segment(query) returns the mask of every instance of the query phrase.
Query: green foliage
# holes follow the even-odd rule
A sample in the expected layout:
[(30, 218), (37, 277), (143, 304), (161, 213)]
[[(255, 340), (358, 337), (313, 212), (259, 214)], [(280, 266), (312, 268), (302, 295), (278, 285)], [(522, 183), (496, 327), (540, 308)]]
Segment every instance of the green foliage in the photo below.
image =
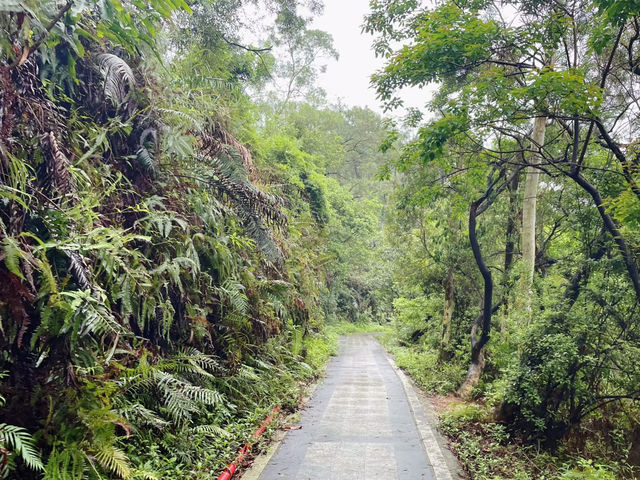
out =
[(306, 176), (304, 173), (301, 177), (305, 187), (305, 191), (310, 199), (310, 209), (315, 221), (322, 226), (326, 225), (329, 219), (329, 215), (325, 192), (326, 188), (322, 183), (322, 179), (317, 175)]
[(604, 479), (625, 478), (626, 470), (618, 465), (610, 463), (606, 465), (599, 463), (593, 459), (565, 457), (562, 453), (554, 455), (535, 446), (523, 445), (514, 442), (505, 425), (492, 421), (490, 412), (482, 406), (471, 404), (454, 404), (440, 418), (439, 429), (450, 438), (452, 448), (461, 461), (467, 472), (474, 479), (520, 479), (524, 480), (535, 479)]
[(422, 333), (425, 327), (431, 319), (438, 316), (442, 310), (442, 302), (440, 298), (420, 296), (413, 298), (398, 297), (394, 300), (393, 304), (396, 315), (397, 331), (400, 338), (407, 339), (415, 334), (417, 335)]
[[(396, 161), (387, 165), (381, 176), (396, 180), (386, 221), (386, 240), (393, 249), (395, 336), (389, 343), (399, 362), (427, 389), (445, 394), (454, 390), (491, 408), (499, 422), (484, 418), (450, 421), (448, 433), (472, 478), (559, 478), (563, 475), (625, 476), (624, 461), (637, 462), (636, 411), (638, 399), (638, 324), (638, 214), (639, 196), (635, 141), (638, 123), (625, 112), (634, 106), (632, 89), (638, 87), (637, 67), (616, 62), (638, 48), (628, 42), (637, 36), (637, 2), (587, 1), (576, 4), (581, 14), (551, 1), (505, 2), (498, 7), (486, 1), (441, 2), (431, 5), (410, 1), (373, 1), (364, 29), (376, 36), (374, 48), (386, 63), (371, 79), (388, 110), (400, 106), (399, 91), (406, 86), (432, 87), (435, 92), (425, 111), (410, 111), (405, 122), (416, 134), (403, 143)], [(534, 272), (520, 259), (534, 239)], [(386, 149), (402, 139), (396, 124), (382, 145)], [(562, 452), (549, 473), (545, 467), (547, 452)], [(544, 451), (531, 462), (526, 459), (534, 449)], [(505, 456), (514, 457), (513, 465), (503, 465)], [(629, 134), (615, 130), (624, 124)]]
[(438, 351), (426, 342), (416, 345), (410, 345), (404, 340), (398, 341), (397, 332), (392, 334), (387, 334), (382, 337), (382, 342), (393, 356), (397, 365), (408, 373), (423, 390), (429, 393), (445, 394), (457, 388), (462, 381), (466, 372), (463, 363), (459, 357), (456, 361), (443, 363), (439, 360)]
[[(35, 479), (43, 468), (45, 480), (206, 478), (223, 469), (275, 403), (294, 410), (302, 385), (317, 376), (336, 347), (337, 333), (322, 333), (325, 317), (381, 320), (389, 303), (378, 271), (383, 259), (366, 259), (379, 238), (382, 203), (371, 185), (379, 164), (390, 160), (376, 151), (377, 138), (384, 130), (381, 117), (366, 109), (323, 108), (294, 102), (304, 94), (320, 97), (312, 82), (319, 71), (318, 52), (335, 57), (329, 34), (308, 29), (299, 7), (318, 12), (317, 2), (263, 2), (275, 16), (270, 44), (292, 47), (287, 59), (243, 49), (244, 22), (237, 20), (245, 2), (194, 2), (155, 0), (146, 3), (110, 1), (30, 2), (1, 12), (0, 23), (13, 44), (1, 43), (7, 73), (0, 80), (4, 108), (0, 136), (0, 344), (0, 367), (11, 372), (1, 383), (9, 401), (2, 409), (2, 428), (2, 450), (9, 452), (8, 475)], [(275, 63), (290, 88), (264, 106), (253, 102), (244, 87), (264, 85)], [(340, 182), (331, 176), (332, 171), (346, 173)], [(361, 323), (340, 331), (368, 329)], [(353, 205), (363, 191), (368, 198)]]
[[(38, 451), (35, 446), (32, 436), (23, 428), (3, 423), (0, 426), (0, 436), (3, 449), (20, 457), (27, 467), (34, 470), (43, 470), (43, 465)], [(9, 470), (11, 467), (7, 465), (2, 470)], [(9, 455), (3, 451), (3, 455)]]
[(595, 3), (605, 14), (609, 22), (610, 22), (616, 25), (621, 25), (628, 19), (636, 15), (640, 12), (640, 4), (636, 1), (602, 0), (595, 1)]
[(615, 480), (616, 477), (614, 472), (610, 471), (607, 466), (595, 464), (590, 460), (581, 459), (578, 463), (578, 468), (575, 468), (565, 471), (559, 478), (563, 480)]
[(441, 417), (439, 426), (442, 432), (451, 439), (451, 448), (460, 459), (467, 473), (474, 479), (516, 479), (527, 480), (536, 478), (545, 479), (558, 478), (554, 471), (553, 458), (544, 454), (539, 454), (532, 448), (524, 450), (509, 444), (509, 436), (504, 425), (493, 423), (487, 418), (487, 412), (479, 406), (458, 406)]
[(337, 338), (333, 335), (329, 334), (328, 337), (318, 335), (314, 335), (305, 337), (302, 348), (303, 348), (306, 363), (315, 371), (317, 371), (325, 366), (330, 357), (337, 354)]

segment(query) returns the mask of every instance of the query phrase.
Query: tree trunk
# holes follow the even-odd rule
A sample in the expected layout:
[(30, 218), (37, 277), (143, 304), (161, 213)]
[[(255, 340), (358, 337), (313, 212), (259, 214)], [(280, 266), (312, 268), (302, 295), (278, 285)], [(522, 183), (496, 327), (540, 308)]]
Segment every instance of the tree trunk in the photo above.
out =
[(514, 175), (507, 185), (509, 198), (509, 210), (507, 219), (505, 245), (504, 271), (505, 277), (509, 274), (513, 261), (517, 236), (516, 227), (516, 222), (518, 217), (517, 194), (519, 183), (519, 175)]
[(509, 304), (509, 295), (511, 291), (511, 287), (508, 283), (515, 252), (515, 247), (517, 243), (517, 224), (520, 214), (518, 206), (518, 192), (520, 176), (519, 173), (514, 173), (509, 181), (507, 179), (507, 185), (509, 201), (509, 210), (507, 216), (507, 220), (505, 238), (504, 270), (502, 282), (503, 286), (503, 298), (504, 308), (501, 318), (501, 331), (506, 331), (506, 317), (508, 316)]
[(453, 267), (449, 267), (448, 275), (443, 282), (445, 292), (444, 305), (443, 320), (442, 333), (439, 352), (439, 361), (448, 360), (448, 353), (446, 349), (450, 344), (452, 316), (455, 308), (454, 287), (454, 271)]
[[(483, 278), (484, 286), (484, 290), (482, 312), (475, 321), (470, 334), (471, 348), (471, 363), (465, 380), (456, 393), (459, 397), (465, 397), (469, 395), (473, 388), (478, 382), (484, 367), (485, 362), (484, 357), (484, 347), (490, 338), (491, 322), (492, 315), (498, 307), (493, 307), (492, 303), (493, 293), (493, 282), (492, 275), (484, 260), (477, 237), (476, 225), (477, 213), (479, 205), (489, 197), (490, 189), (485, 196), (471, 204), (469, 214), (469, 225), (468, 230), (471, 247), (478, 267)], [(482, 330), (479, 339), (477, 336), (478, 327)]]
[(463, 398), (470, 398), (472, 390), (478, 383), (485, 366), (485, 359), (484, 350), (482, 350), (476, 360), (471, 362), (465, 380), (456, 392), (456, 396)]
[(525, 296), (525, 310), (529, 311), (531, 307), (531, 299), (535, 265), (536, 253), (536, 222), (537, 194), (540, 172), (536, 166), (540, 164), (542, 159), (541, 149), (544, 144), (546, 125), (546, 117), (542, 116), (535, 118), (532, 136), (532, 149), (535, 152), (531, 154), (530, 161), (526, 171), (526, 177), (524, 191), (522, 229), (522, 252), (524, 268), (523, 283), (523, 293)]

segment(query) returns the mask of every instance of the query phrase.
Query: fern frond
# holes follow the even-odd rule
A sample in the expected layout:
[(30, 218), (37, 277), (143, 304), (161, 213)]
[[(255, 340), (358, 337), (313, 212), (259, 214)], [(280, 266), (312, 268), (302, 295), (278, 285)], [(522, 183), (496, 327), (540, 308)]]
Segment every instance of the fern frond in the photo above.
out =
[(25, 279), (20, 268), (20, 260), (24, 258), (24, 253), (20, 247), (17, 240), (13, 237), (7, 236), (2, 239), (2, 249), (4, 256), (4, 261), (5, 265), (10, 272), (22, 279)]
[(133, 288), (131, 283), (132, 281), (130, 275), (124, 275), (119, 284), (119, 293), (116, 297), (121, 300), (121, 313), (124, 315), (133, 313), (134, 311), (131, 297)]
[(169, 422), (159, 417), (151, 410), (138, 403), (134, 404), (130, 404), (116, 411), (116, 412), (127, 420), (135, 424), (149, 426), (157, 428), (162, 428), (168, 426)]
[(104, 82), (103, 86), (105, 97), (112, 101), (116, 106), (122, 104), (127, 98), (131, 89), (135, 87), (136, 81), (132, 70), (128, 64), (121, 58), (113, 54), (107, 53), (97, 55), (96, 60), (99, 70), (103, 77)]
[(233, 208), (240, 217), (247, 235), (255, 240), (260, 248), (272, 262), (280, 264), (283, 260), (284, 256), (267, 228), (265, 223), (284, 230), (287, 224), (287, 218), (282, 209), (283, 202), (280, 198), (262, 191), (250, 182), (240, 154), (236, 150), (223, 150), (212, 156), (208, 153), (199, 157), (202, 165), (206, 165), (212, 174), (206, 176), (208, 186), (216, 190), (228, 199)]
[(262, 360), (255, 358), (257, 359), (253, 359), (253, 362), (256, 366), (264, 371), (271, 371), (279, 369), (274, 365), (268, 363)]
[(247, 365), (242, 365), (238, 372), (237, 376), (241, 378), (250, 380), (258, 382), (260, 379), (259, 375), (256, 373), (255, 369)]
[(243, 223), (243, 227), (247, 236), (253, 239), (258, 247), (270, 261), (279, 264), (284, 260), (284, 255), (282, 251), (275, 241), (270, 231), (264, 225), (259, 217), (251, 216), (245, 216)]
[(234, 159), (239, 155), (231, 151), (225, 150), (215, 156), (204, 155), (200, 157), (203, 163), (208, 164), (214, 175), (209, 177), (209, 182), (211, 186), (218, 188), (237, 203), (247, 214), (254, 215), (265, 219), (275, 226), (285, 228), (288, 220), (281, 210), (283, 203), (282, 199), (262, 191), (250, 182), (247, 176), (247, 172), (242, 163), (241, 156), (239, 160)]
[(140, 146), (136, 153), (136, 160), (139, 165), (145, 172), (149, 173), (153, 173), (155, 170), (155, 161), (149, 150), (144, 146)]
[(60, 195), (65, 195), (74, 193), (75, 189), (70, 172), (70, 162), (59, 146), (54, 132), (51, 131), (42, 137), (42, 142), (43, 149), (47, 152), (46, 159), (46, 181), (50, 190)]
[(27, 430), (21, 427), (0, 423), (0, 446), (13, 451), (22, 458), (26, 466), (33, 470), (38, 470), (40, 471), (44, 469), (40, 454), (36, 448), (32, 437)]
[(92, 286), (89, 277), (90, 275), (89, 270), (84, 258), (77, 251), (63, 250), (69, 259), (70, 262), (69, 269), (79, 286), (84, 290), (90, 290)]
[(199, 132), (203, 130), (203, 127), (201, 122), (193, 116), (188, 113), (181, 110), (177, 110), (165, 108), (158, 108), (157, 110), (160, 112), (170, 116), (175, 116), (190, 123), (194, 130)]
[(223, 153), (228, 153), (230, 146), (241, 158), (244, 169), (249, 175), (253, 174), (255, 170), (251, 154), (247, 147), (242, 144), (228, 131), (218, 126), (211, 135), (206, 133), (202, 135), (202, 145), (208, 155), (216, 157)]
[(194, 385), (186, 385), (182, 390), (185, 396), (194, 401), (201, 403), (205, 405), (214, 405), (223, 403), (223, 399), (222, 395), (218, 392), (214, 390)]
[(52, 294), (58, 292), (58, 288), (57, 283), (52, 271), (51, 266), (44, 252), (39, 255), (39, 262), (38, 266), (41, 277), (41, 285), (40, 294)]
[(105, 304), (105, 295), (98, 287), (92, 292), (88, 290), (80, 291), (76, 290), (72, 291), (64, 291), (59, 294), (69, 300), (69, 304), (75, 311), (73, 317), (69, 320), (69, 324), (65, 326), (65, 330), (70, 328), (72, 332), (72, 337), (94, 334), (101, 335), (108, 332), (124, 335), (130, 334), (117, 322), (112, 313)]
[(169, 415), (177, 424), (181, 424), (185, 423), (190, 419), (192, 414), (198, 412), (199, 410), (198, 406), (182, 392), (169, 388), (165, 388), (163, 397), (166, 410)]
[(128, 458), (124, 452), (113, 445), (103, 444), (93, 445), (95, 457), (102, 467), (111, 472), (126, 480), (131, 478), (132, 473)]
[(199, 366), (201, 368), (209, 372), (213, 372), (217, 371), (220, 367), (220, 363), (216, 358), (211, 355), (206, 355), (202, 353), (195, 348), (189, 347), (182, 351), (180, 355), (175, 358), (179, 359), (183, 359), (189, 362), (190, 364)]
[(195, 433), (200, 433), (208, 435), (213, 435), (227, 437), (231, 436), (230, 432), (217, 425), (200, 425), (192, 428), (191, 430)]
[(184, 361), (179, 361), (175, 367), (175, 371), (185, 375), (194, 375), (203, 378), (214, 378), (214, 375), (209, 372), (219, 368), (218, 362), (211, 358), (208, 358), (203, 355), (199, 357), (187, 357), (180, 360)]
[(239, 282), (229, 279), (224, 282), (222, 286), (216, 288), (221, 294), (221, 300), (226, 301), (232, 309), (241, 314), (245, 314), (248, 311), (249, 305), (247, 297), (244, 292), (244, 286)]
[(288, 310), (281, 298), (270, 292), (268, 292), (264, 295), (271, 305), (275, 314), (280, 318), (285, 318), (288, 314)]
[(77, 447), (77, 444), (73, 443), (62, 450), (54, 449), (49, 455), (46, 466), (44, 476), (44, 480), (83, 480), (85, 477), (86, 458), (84, 452)]
[(160, 477), (159, 477), (154, 473), (144, 470), (132, 470), (131, 475), (131, 479), (157, 480), (159, 480)]

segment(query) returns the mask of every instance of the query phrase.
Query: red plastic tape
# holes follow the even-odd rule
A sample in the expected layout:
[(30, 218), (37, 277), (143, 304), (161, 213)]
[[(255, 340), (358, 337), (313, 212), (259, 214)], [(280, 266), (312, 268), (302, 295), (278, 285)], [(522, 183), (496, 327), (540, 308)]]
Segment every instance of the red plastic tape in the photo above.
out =
[[(218, 478), (218, 480), (230, 480), (246, 455), (251, 451), (251, 445), (248, 441), (242, 448), (238, 454), (235, 461), (231, 462)], [(272, 410), (271, 414), (266, 418), (258, 429), (254, 433), (252, 439), (254, 441), (263, 434), (267, 427), (279, 410), (281, 406), (275, 406)]]

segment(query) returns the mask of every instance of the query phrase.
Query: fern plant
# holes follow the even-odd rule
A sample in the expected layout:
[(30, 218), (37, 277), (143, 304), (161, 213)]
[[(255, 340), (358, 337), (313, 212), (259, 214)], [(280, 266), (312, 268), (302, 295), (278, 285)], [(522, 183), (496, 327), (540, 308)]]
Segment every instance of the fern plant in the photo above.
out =
[(9, 457), (13, 454), (18, 455), (29, 469), (41, 471), (44, 469), (40, 454), (30, 433), (23, 428), (3, 423), (0, 423), (0, 454), (4, 456), (4, 461), (0, 462), (2, 466), (0, 472), (4, 479), (11, 469), (13, 462), (9, 462)]
[[(175, 467), (175, 478), (184, 478), (184, 465), (206, 455), (211, 469), (250, 432), (265, 406), (290, 390), (296, 363), (268, 339), (288, 328), (297, 284), (270, 280), (288, 276), (283, 267), (287, 225), (283, 202), (259, 182), (251, 151), (230, 133), (233, 103), (243, 95), (237, 81), (213, 78), (222, 71), (176, 75), (175, 67), (184, 68), (179, 57), (167, 69), (174, 77), (162, 80), (165, 71), (153, 68), (154, 35), (178, 9), (190, 10), (184, 0), (151, 0), (147, 2), (104, 2), (102, 9), (77, 1), (52, 24), (50, 34), (23, 65), (2, 81), (3, 111), (0, 144), (0, 305), (2, 321), (1, 351), (22, 353), (3, 355), (3, 365), (25, 374), (25, 383), (42, 384), (32, 391), (14, 383), (6, 387), (22, 397), (13, 404), (42, 404), (49, 398), (50, 408), (33, 409), (46, 431), (38, 438), (47, 452), (45, 480), (96, 480), (102, 478), (165, 478), (165, 468)], [(42, 34), (60, 2), (27, 0), (0, 14), (0, 21), (19, 47)], [(0, 453), (33, 479), (43, 467), (28, 431), (3, 423), (0, 427)], [(15, 49), (6, 52), (11, 62)], [(177, 450), (174, 466), (169, 460)]]
[(134, 74), (130, 66), (121, 58), (116, 55), (109, 53), (103, 53), (97, 55), (95, 59), (98, 69), (104, 80), (103, 88), (104, 96), (112, 102), (116, 107), (125, 102), (136, 83)]
[[(34, 439), (28, 431), (24, 428), (4, 423), (0, 423), (0, 457), (0, 478), (6, 478), (11, 471), (15, 466), (14, 456), (18, 456), (29, 469), (39, 471), (44, 469), (40, 453), (36, 448)], [(5, 405), (6, 399), (0, 395), (0, 408)], [(6, 372), (0, 372), (0, 379), (6, 377)]]

